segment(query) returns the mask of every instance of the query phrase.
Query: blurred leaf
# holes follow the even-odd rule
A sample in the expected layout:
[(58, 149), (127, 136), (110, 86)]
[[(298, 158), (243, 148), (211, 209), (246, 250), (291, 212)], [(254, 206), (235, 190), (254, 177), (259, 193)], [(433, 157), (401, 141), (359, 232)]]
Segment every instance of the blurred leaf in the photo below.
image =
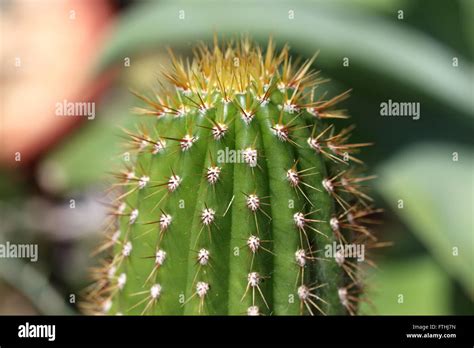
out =
[[(405, 12), (404, 22), (422, 31), (428, 36), (445, 44), (465, 58), (468, 58), (472, 62), (471, 41), (465, 27), (465, 20), (467, 19), (472, 23), (472, 13), (469, 13), (467, 6), (463, 6), (462, 2), (458, 0), (431, 0), (428, 7), (426, 0), (410, 0), (410, 10), (408, 12), (405, 6), (398, 7)], [(467, 1), (472, 3), (472, 0)]]
[(27, 297), (42, 315), (71, 315), (76, 313), (71, 308), (66, 301), (66, 297), (53, 288), (44, 274), (29, 264), (21, 260), (15, 259), (4, 259), (0, 264), (0, 277)]
[[(404, 8), (404, 9), (410, 6), (412, 1), (408, 0), (347, 0), (331, 0), (331, 4), (341, 5), (346, 6), (356, 6), (360, 8), (382, 12), (388, 13), (396, 10), (394, 9)], [(317, 0), (312, 1), (317, 2)]]
[[(164, 44), (181, 45), (197, 40), (210, 39), (214, 31), (221, 35), (249, 32), (257, 39), (265, 41), (271, 33), (280, 42), (284, 40), (289, 42), (302, 53), (310, 55), (321, 49), (320, 59), (324, 60), (341, 61), (342, 57), (350, 57), (351, 61), (365, 67), (369, 70), (401, 81), (409, 86), (425, 92), (433, 98), (439, 100), (465, 115), (473, 117), (472, 82), (470, 78), (474, 71), (471, 65), (460, 57), (461, 65), (457, 68), (452, 68), (452, 58), (457, 54), (407, 25), (393, 23), (373, 15), (369, 15), (347, 4), (343, 6), (331, 6), (329, 1), (261, 1), (257, 2), (245, 0), (228, 2), (205, 0), (197, 2), (188, 0), (169, 1), (147, 2), (127, 13), (120, 21), (116, 31), (108, 42), (98, 66), (99, 71), (141, 51), (155, 49)], [(294, 11), (294, 20), (289, 19), (289, 10)], [(180, 11), (184, 11), (185, 19), (179, 19)]]
[[(451, 314), (449, 307), (449, 280), (430, 257), (417, 257), (419, 258), (400, 259), (393, 261), (378, 264), (378, 268), (370, 278), (371, 287), (368, 291), (370, 300), (375, 307), (375, 313), (373, 308), (367, 304), (361, 305), (361, 313), (366, 314), (393, 315), (444, 315)], [(398, 303), (399, 295), (403, 295), (403, 303)]]
[[(425, 144), (410, 148), (401, 153), (384, 165), (377, 171), (380, 175), (378, 182), (378, 189), (388, 203), (413, 230), (431, 253), (445, 268), (447, 272), (457, 279), (464, 287), (470, 296), (474, 297), (474, 268), (473, 189), (473, 173), (474, 157), (471, 149), (462, 147), (458, 145)], [(459, 156), (459, 161), (453, 161), (453, 152), (457, 152)], [(398, 209), (398, 200), (403, 200), (404, 209)], [(459, 255), (455, 255), (456, 247)]]
[(132, 125), (136, 124), (136, 118), (130, 115), (131, 95), (127, 92), (125, 95), (115, 96), (113, 102), (109, 102), (106, 107), (101, 106), (98, 112), (99, 116), (90, 121), (68, 140), (63, 146), (57, 147), (55, 151), (48, 155), (42, 164), (43, 168), (52, 168), (59, 172), (64, 182), (61, 186), (61, 190), (81, 189), (92, 183), (96, 183), (106, 178), (107, 172), (112, 170), (116, 164), (120, 163), (121, 158), (120, 153), (121, 127), (134, 129)]
[(134, 60), (132, 65), (126, 69), (116, 81), (106, 97), (100, 102), (95, 119), (87, 122), (61, 146), (57, 147), (54, 151), (49, 154), (41, 164), (44, 173), (43, 180), (54, 181), (55, 171), (60, 178), (61, 184), (57, 191), (68, 191), (87, 188), (87, 186), (99, 183), (107, 177), (107, 172), (113, 171), (122, 160), (121, 153), (125, 152), (122, 139), (123, 133), (123, 128), (135, 131), (146, 118), (134, 115), (130, 109), (138, 104), (138, 99), (133, 96), (129, 90), (141, 91), (145, 88), (151, 89), (156, 83), (156, 73), (160, 67), (168, 63), (168, 55), (160, 54), (154, 54)]
[(467, 43), (470, 50), (472, 56), (474, 56), (474, 20), (473, 22), (474, 14), (474, 2), (471, 0), (460, 0), (461, 10), (461, 14), (463, 22), (465, 36), (468, 38)]

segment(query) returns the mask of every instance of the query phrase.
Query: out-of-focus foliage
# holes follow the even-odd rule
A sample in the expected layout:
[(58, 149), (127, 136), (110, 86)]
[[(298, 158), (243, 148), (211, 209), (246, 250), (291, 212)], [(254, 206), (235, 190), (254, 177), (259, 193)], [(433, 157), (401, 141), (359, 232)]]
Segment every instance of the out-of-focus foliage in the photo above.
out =
[(473, 179), (474, 157), (470, 149), (452, 144), (423, 144), (400, 153), (379, 170), (380, 178), (378, 182), (378, 189), (393, 208), (407, 223), (449, 273), (460, 281), (473, 299), (474, 297), (474, 261), (473, 208), (473, 193), (472, 189)]
[[(384, 224), (379, 229), (383, 238), (393, 240), (395, 246), (378, 251), (379, 269), (375, 270), (368, 285), (369, 294), (379, 314), (445, 314), (474, 311), (472, 301), (474, 276), (473, 167), (474, 95), (473, 91), (474, 23), (474, 2), (470, 0), (402, 0), (270, 1), (169, 0), (165, 1), (139, 1), (122, 14), (95, 67), (96, 75), (115, 67), (122, 73), (107, 96), (98, 107), (96, 120), (89, 122), (54, 151), (47, 155), (39, 167), (40, 176), (49, 178), (51, 168), (59, 174), (61, 185), (54, 190), (59, 197), (67, 199), (73, 194), (96, 188), (120, 157), (120, 127), (134, 127), (137, 117), (131, 115), (130, 108), (138, 102), (127, 93), (129, 88), (146, 92), (159, 78), (158, 64), (150, 64), (150, 59), (162, 64), (166, 44), (186, 56), (197, 40), (211, 40), (214, 33), (227, 38), (246, 32), (264, 44), (271, 34), (279, 46), (288, 41), (295, 56), (309, 57), (319, 50), (315, 66), (332, 80), (327, 87), (338, 92), (353, 87), (352, 96), (345, 104), (356, 126), (354, 141), (373, 141), (377, 145), (362, 154), (370, 172), (380, 175), (376, 188), (376, 205), (385, 205)], [(421, 103), (421, 117), (417, 122), (407, 118), (386, 118), (380, 116), (380, 103), (389, 100)], [(5, 205), (18, 200), (28, 200), (28, 189), (23, 189), (23, 194), (14, 194), (9, 184), (1, 188)], [(124, 57), (131, 58), (131, 67), (123, 67)], [(459, 162), (452, 162), (452, 152), (459, 152)], [(370, 306), (364, 305), (363, 313), (375, 313)], [(397, 209), (398, 199), (404, 199), (404, 209)], [(344, 56), (350, 59), (349, 67), (342, 66)], [(453, 57), (458, 57), (459, 67), (453, 67)], [(453, 247), (459, 247), (459, 256), (453, 256)], [(404, 303), (398, 303), (399, 294), (404, 294)], [(403, 11), (403, 20), (397, 19), (399, 11)], [(181, 9), (186, 17), (180, 21)], [(432, 144), (418, 147), (421, 142)], [(91, 251), (84, 249), (85, 256)]]
[[(153, 49), (162, 44), (182, 45), (194, 40), (210, 39), (215, 31), (224, 36), (249, 31), (255, 38), (265, 42), (270, 34), (283, 41), (287, 41), (298, 51), (309, 56), (318, 50), (322, 52), (319, 62), (326, 63), (330, 61), (340, 64), (343, 57), (350, 57), (353, 63), (401, 82), (445, 103), (454, 109), (472, 117), (472, 105), (470, 76), (474, 73), (471, 63), (460, 58), (463, 63), (455, 70), (450, 63), (456, 53), (448, 47), (432, 40), (424, 34), (405, 25), (370, 15), (349, 4), (342, 6), (326, 1), (261, 1), (257, 2), (245, 0), (226, 2), (211, 0), (197, 2), (186, 0), (145, 3), (124, 17), (117, 31), (106, 47), (98, 69), (102, 69), (120, 60), (130, 53)], [(397, 11), (394, 7), (393, 19), (397, 18)], [(446, 86), (457, 86), (457, 88), (446, 88)], [(185, 19), (179, 20), (180, 14)]]
[(449, 298), (450, 288), (449, 278), (444, 274), (430, 257), (407, 257), (380, 263), (370, 278), (366, 296), (372, 304), (364, 302), (361, 307), (361, 313), (391, 315), (443, 315), (454, 314)]

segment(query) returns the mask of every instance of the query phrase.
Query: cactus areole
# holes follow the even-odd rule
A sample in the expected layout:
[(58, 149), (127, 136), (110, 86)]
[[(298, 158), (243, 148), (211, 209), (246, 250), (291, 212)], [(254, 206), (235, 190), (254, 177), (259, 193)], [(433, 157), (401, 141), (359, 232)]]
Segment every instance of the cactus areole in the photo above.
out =
[(324, 81), (311, 67), (314, 58), (299, 64), (290, 58), (287, 46), (277, 51), (271, 39), (265, 51), (247, 38), (221, 44), (216, 39), (212, 47), (202, 44), (196, 47), (193, 59), (184, 61), (170, 53), (171, 67), (160, 82), (162, 86), (156, 93), (137, 94), (141, 106), (135, 109), (136, 127), (126, 131), (126, 152), (131, 157), (114, 176), (113, 208), (110, 214), (106, 240), (100, 249), (105, 253), (103, 265), (94, 271), (95, 281), (90, 290), (86, 308), (89, 313), (147, 315), (309, 315), (356, 314), (362, 296), (361, 259), (346, 253), (348, 245), (363, 245), (374, 238), (363, 223), (374, 210), (363, 186), (370, 177), (359, 174), (360, 160), (354, 157), (360, 148), (370, 144), (353, 144), (348, 142), (352, 128), (337, 130), (332, 121), (349, 117), (334, 106), (348, 96), (348, 91), (329, 99), (321, 86)]

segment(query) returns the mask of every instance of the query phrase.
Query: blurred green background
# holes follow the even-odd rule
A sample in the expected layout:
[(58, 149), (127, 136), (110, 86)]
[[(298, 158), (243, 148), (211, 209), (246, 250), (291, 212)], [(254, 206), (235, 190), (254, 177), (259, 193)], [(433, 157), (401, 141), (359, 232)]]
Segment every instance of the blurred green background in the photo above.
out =
[[(0, 314), (38, 313), (43, 314), (76, 314), (80, 291), (88, 284), (88, 268), (97, 262), (90, 254), (100, 239), (100, 231), (106, 208), (102, 203), (103, 191), (107, 186), (107, 172), (121, 161), (120, 127), (134, 127), (136, 116), (131, 116), (130, 109), (138, 102), (129, 94), (129, 89), (145, 92), (157, 85), (160, 69), (168, 64), (165, 48), (169, 46), (182, 55), (188, 55), (197, 40), (211, 40), (214, 31), (222, 38), (248, 33), (263, 45), (271, 34), (280, 47), (288, 41), (294, 56), (307, 57), (320, 50), (314, 67), (331, 80), (326, 86), (331, 95), (353, 87), (352, 97), (343, 104), (353, 118), (339, 122), (339, 127), (355, 122), (354, 141), (370, 141), (376, 144), (361, 155), (369, 171), (379, 176), (373, 186), (376, 204), (384, 209), (383, 222), (376, 231), (381, 240), (393, 242), (393, 246), (376, 251), (377, 270), (368, 270), (368, 296), (373, 304), (361, 307), (362, 314), (474, 314), (474, 171), (473, 133), (474, 129), (474, 1), (431, 0), (233, 1), (127, 1), (107, 2), (113, 10), (105, 38), (89, 60), (80, 62), (87, 67), (91, 86), (105, 76), (113, 76), (95, 97), (97, 117), (92, 121), (81, 122), (60, 136), (59, 140), (25, 165), (4, 164), (0, 170), (0, 243), (38, 243), (40, 256), (36, 264), (17, 259), (0, 259)], [(380, 117), (380, 104), (388, 100), (420, 103), (421, 117), (418, 121), (405, 117)], [(349, 66), (342, 64), (348, 58)]]

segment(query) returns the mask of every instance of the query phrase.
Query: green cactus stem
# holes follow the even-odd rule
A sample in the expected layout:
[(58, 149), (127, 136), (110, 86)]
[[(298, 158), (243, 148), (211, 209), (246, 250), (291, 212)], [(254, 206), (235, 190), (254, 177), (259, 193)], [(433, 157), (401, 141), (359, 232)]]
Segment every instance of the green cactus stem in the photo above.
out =
[(220, 45), (216, 40), (213, 47), (198, 45), (193, 60), (185, 62), (171, 54), (172, 70), (165, 72), (162, 88), (151, 96), (137, 95), (143, 105), (135, 110), (138, 116), (136, 129), (126, 131), (126, 151), (132, 157), (114, 177), (113, 197), (114, 207), (111, 212), (106, 242), (99, 248), (106, 253), (104, 265), (94, 270), (95, 283), (90, 288), (85, 310), (90, 313), (114, 314), (189, 315), (289, 315), (356, 314), (362, 286), (360, 265), (353, 255), (349, 257), (340, 248), (328, 256), (327, 249), (356, 243), (362, 245), (375, 239), (363, 223), (375, 212), (363, 186), (371, 177), (360, 176), (355, 168), (362, 162), (354, 156), (364, 144), (348, 144), (351, 127), (337, 132), (330, 120), (348, 117), (334, 106), (348, 96), (348, 91), (330, 99), (320, 92), (323, 81), (311, 68), (314, 58), (299, 65), (291, 60), (287, 46), (277, 52), (271, 39), (264, 52), (247, 37)]

